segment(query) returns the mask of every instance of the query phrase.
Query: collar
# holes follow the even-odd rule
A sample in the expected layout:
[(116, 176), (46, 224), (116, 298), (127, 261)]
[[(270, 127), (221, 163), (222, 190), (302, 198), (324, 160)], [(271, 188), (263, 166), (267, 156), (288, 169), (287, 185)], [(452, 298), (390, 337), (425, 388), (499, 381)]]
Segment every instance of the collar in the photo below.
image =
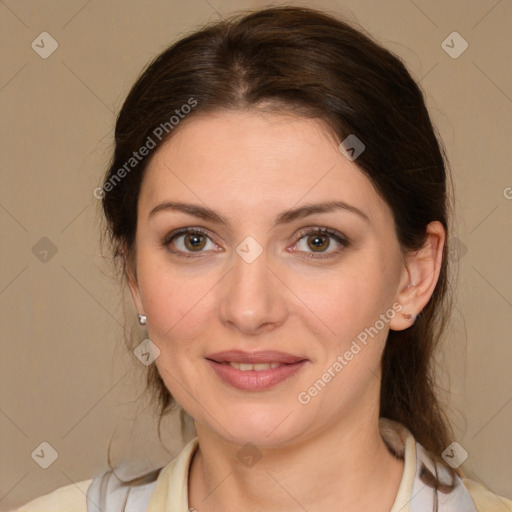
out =
[[(395, 501), (390, 512), (425, 512), (434, 510), (434, 495), (433, 488), (428, 485), (429, 475), (435, 474), (435, 466), (443, 483), (450, 483), (447, 470), (433, 461), (420, 443), (416, 442), (410, 431), (404, 426), (396, 421), (385, 418), (379, 418), (379, 428), (383, 439), (392, 453), (396, 456), (404, 459), (404, 470)], [(149, 502), (147, 512), (181, 512), (189, 509), (188, 502), (188, 476), (191, 461), (198, 447), (198, 438), (196, 437), (187, 443), (177, 457), (161, 470)], [(437, 492), (439, 504), (439, 512), (478, 512), (470, 495), (459, 477), (455, 477), (453, 490), (448, 493)]]

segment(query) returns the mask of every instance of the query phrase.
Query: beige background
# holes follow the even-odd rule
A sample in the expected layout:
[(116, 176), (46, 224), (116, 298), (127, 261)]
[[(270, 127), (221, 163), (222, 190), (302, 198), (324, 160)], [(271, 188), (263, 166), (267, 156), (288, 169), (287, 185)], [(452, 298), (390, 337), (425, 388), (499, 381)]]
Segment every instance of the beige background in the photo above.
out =
[[(56, 488), (90, 478), (106, 468), (107, 443), (114, 432), (113, 452), (119, 461), (131, 446), (145, 464), (164, 463), (182, 446), (174, 424), (166, 423), (164, 437), (170, 455), (157, 444), (154, 424), (149, 413), (136, 405), (143, 383), (142, 364), (128, 354), (123, 343), (123, 298), (101, 255), (98, 243), (98, 202), (92, 195), (109, 160), (115, 117), (131, 84), (147, 61), (180, 36), (198, 25), (246, 8), (270, 5), (261, 2), (216, 0), (155, 0), (150, 2), (82, 0), (54, 1), (6, 0), (0, 2), (0, 35), (3, 57), (0, 71), (1, 153), (0, 219), (1, 237), (0, 307), (3, 333), (1, 365), (0, 431), (1, 435), (0, 509), (4, 511)], [(511, 383), (512, 345), (509, 322), (512, 312), (512, 188), (509, 150), (512, 115), (511, 33), (512, 5), (509, 0), (437, 1), (408, 0), (374, 1), (339, 1), (301, 3), (338, 12), (358, 22), (383, 44), (403, 58), (428, 95), (428, 105), (446, 145), (455, 177), (458, 250), (451, 255), (460, 263), (457, 309), (446, 338), (446, 371), (439, 371), (441, 386), (450, 386), (449, 398), (459, 444), (470, 454), (462, 468), (495, 492), (512, 498), (512, 387)], [(31, 47), (31, 42), (45, 30), (58, 42), (58, 50), (44, 60)], [(47, 469), (40, 468), (30, 455), (45, 440), (58, 452), (58, 459)], [(455, 60), (440, 45), (455, 30), (470, 44), (467, 50)], [(125, 295), (126, 312), (131, 320), (136, 313)], [(134, 424), (136, 441), (126, 442)]]

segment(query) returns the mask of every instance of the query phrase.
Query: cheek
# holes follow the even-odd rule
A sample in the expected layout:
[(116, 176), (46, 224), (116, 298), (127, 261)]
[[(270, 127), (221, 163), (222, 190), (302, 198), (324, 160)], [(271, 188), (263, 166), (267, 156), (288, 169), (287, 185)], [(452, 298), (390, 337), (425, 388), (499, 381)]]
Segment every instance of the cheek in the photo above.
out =
[(170, 393), (180, 404), (190, 406), (190, 395), (199, 396), (201, 381), (199, 371), (200, 365), (197, 360), (199, 354), (198, 341), (207, 331), (206, 323), (211, 322), (212, 315), (208, 309), (210, 296), (208, 292), (213, 286), (207, 276), (198, 274), (194, 276), (181, 272), (170, 264), (159, 252), (141, 248), (138, 254), (139, 259), (137, 264), (141, 297), (148, 320), (148, 337), (158, 348), (160, 353), (155, 362), (161, 377)]
[(153, 331), (161, 334), (169, 331), (184, 317), (191, 306), (189, 304), (197, 293), (195, 289), (195, 283), (183, 278), (161, 255), (148, 249), (140, 251), (138, 263), (139, 285), (142, 301), (148, 317), (148, 324), (152, 327)]
[(328, 272), (317, 272), (294, 282), (294, 292), (307, 306), (311, 311), (310, 315), (317, 316), (333, 336), (346, 335), (353, 335), (355, 331), (374, 323), (379, 314), (383, 313), (388, 307), (389, 285), (386, 281), (386, 274), (376, 260), (367, 259), (368, 263), (354, 257), (351, 261), (346, 261), (339, 269)]
[(384, 348), (390, 321), (394, 315), (389, 315), (390, 305), (391, 274), (382, 267), (382, 263), (373, 254), (366, 258), (354, 258), (337, 272), (332, 272), (329, 277), (303, 281), (298, 295), (307, 298), (306, 303), (312, 312), (305, 312), (310, 319), (309, 331), (316, 330), (316, 338), (324, 347), (318, 353), (318, 361), (322, 368), (338, 375), (332, 388), (333, 395), (326, 394), (325, 399), (337, 400), (335, 390), (348, 386), (349, 381), (357, 394), (360, 383), (367, 382), (376, 376), (382, 352)]

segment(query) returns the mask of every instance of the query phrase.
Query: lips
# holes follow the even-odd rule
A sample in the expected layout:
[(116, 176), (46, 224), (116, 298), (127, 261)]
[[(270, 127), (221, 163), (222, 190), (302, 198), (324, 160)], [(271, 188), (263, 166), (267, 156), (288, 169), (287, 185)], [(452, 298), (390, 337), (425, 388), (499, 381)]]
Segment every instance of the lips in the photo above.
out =
[(306, 358), (278, 351), (269, 351), (247, 352), (236, 350), (231, 350), (210, 354), (206, 359), (211, 368), (223, 382), (239, 390), (256, 392), (269, 389), (285, 381), (301, 370), (309, 362)]
[(228, 363), (249, 364), (254, 365), (267, 363), (271, 364), (275, 363), (280, 364), (293, 364), (305, 360), (306, 358), (283, 352), (266, 350), (267, 351), (248, 352), (237, 350), (230, 350), (214, 353), (209, 355), (205, 358), (218, 363)]

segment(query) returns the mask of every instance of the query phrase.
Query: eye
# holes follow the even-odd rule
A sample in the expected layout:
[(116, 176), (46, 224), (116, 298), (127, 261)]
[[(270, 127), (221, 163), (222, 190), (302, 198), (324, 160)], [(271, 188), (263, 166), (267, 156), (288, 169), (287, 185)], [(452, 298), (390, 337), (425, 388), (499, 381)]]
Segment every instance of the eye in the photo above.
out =
[[(329, 228), (322, 228), (318, 227), (302, 231), (299, 235), (300, 237), (292, 249), (292, 251), (300, 250), (302, 252), (307, 252), (303, 257), (323, 259), (335, 256), (349, 246), (349, 242), (347, 238), (340, 233)], [(337, 249), (327, 252), (327, 251), (331, 246), (331, 239), (334, 239), (338, 245)], [(313, 251), (308, 253), (308, 250)]]
[[(315, 227), (304, 230), (299, 234), (299, 238), (290, 251), (305, 253), (302, 257), (318, 259), (333, 257), (342, 252), (345, 248), (349, 246), (349, 241), (345, 236), (330, 228)], [(199, 228), (188, 227), (190, 228), (184, 228), (165, 237), (161, 242), (163, 246), (167, 247), (170, 252), (180, 257), (199, 257), (206, 249), (209, 241), (212, 245), (211, 250), (218, 251), (217, 245), (212, 242), (206, 232)], [(335, 250), (327, 251), (332, 245), (331, 241), (333, 238), (338, 246)], [(193, 254), (197, 252), (197, 256)]]
[(201, 253), (206, 246), (208, 241), (213, 245), (213, 249), (215, 250), (216, 246), (209, 238), (206, 232), (198, 228), (184, 228), (176, 232), (171, 234), (164, 238), (161, 244), (167, 247), (173, 245), (178, 249), (176, 250), (169, 248), (169, 251), (183, 257), (196, 257), (189, 253)]

